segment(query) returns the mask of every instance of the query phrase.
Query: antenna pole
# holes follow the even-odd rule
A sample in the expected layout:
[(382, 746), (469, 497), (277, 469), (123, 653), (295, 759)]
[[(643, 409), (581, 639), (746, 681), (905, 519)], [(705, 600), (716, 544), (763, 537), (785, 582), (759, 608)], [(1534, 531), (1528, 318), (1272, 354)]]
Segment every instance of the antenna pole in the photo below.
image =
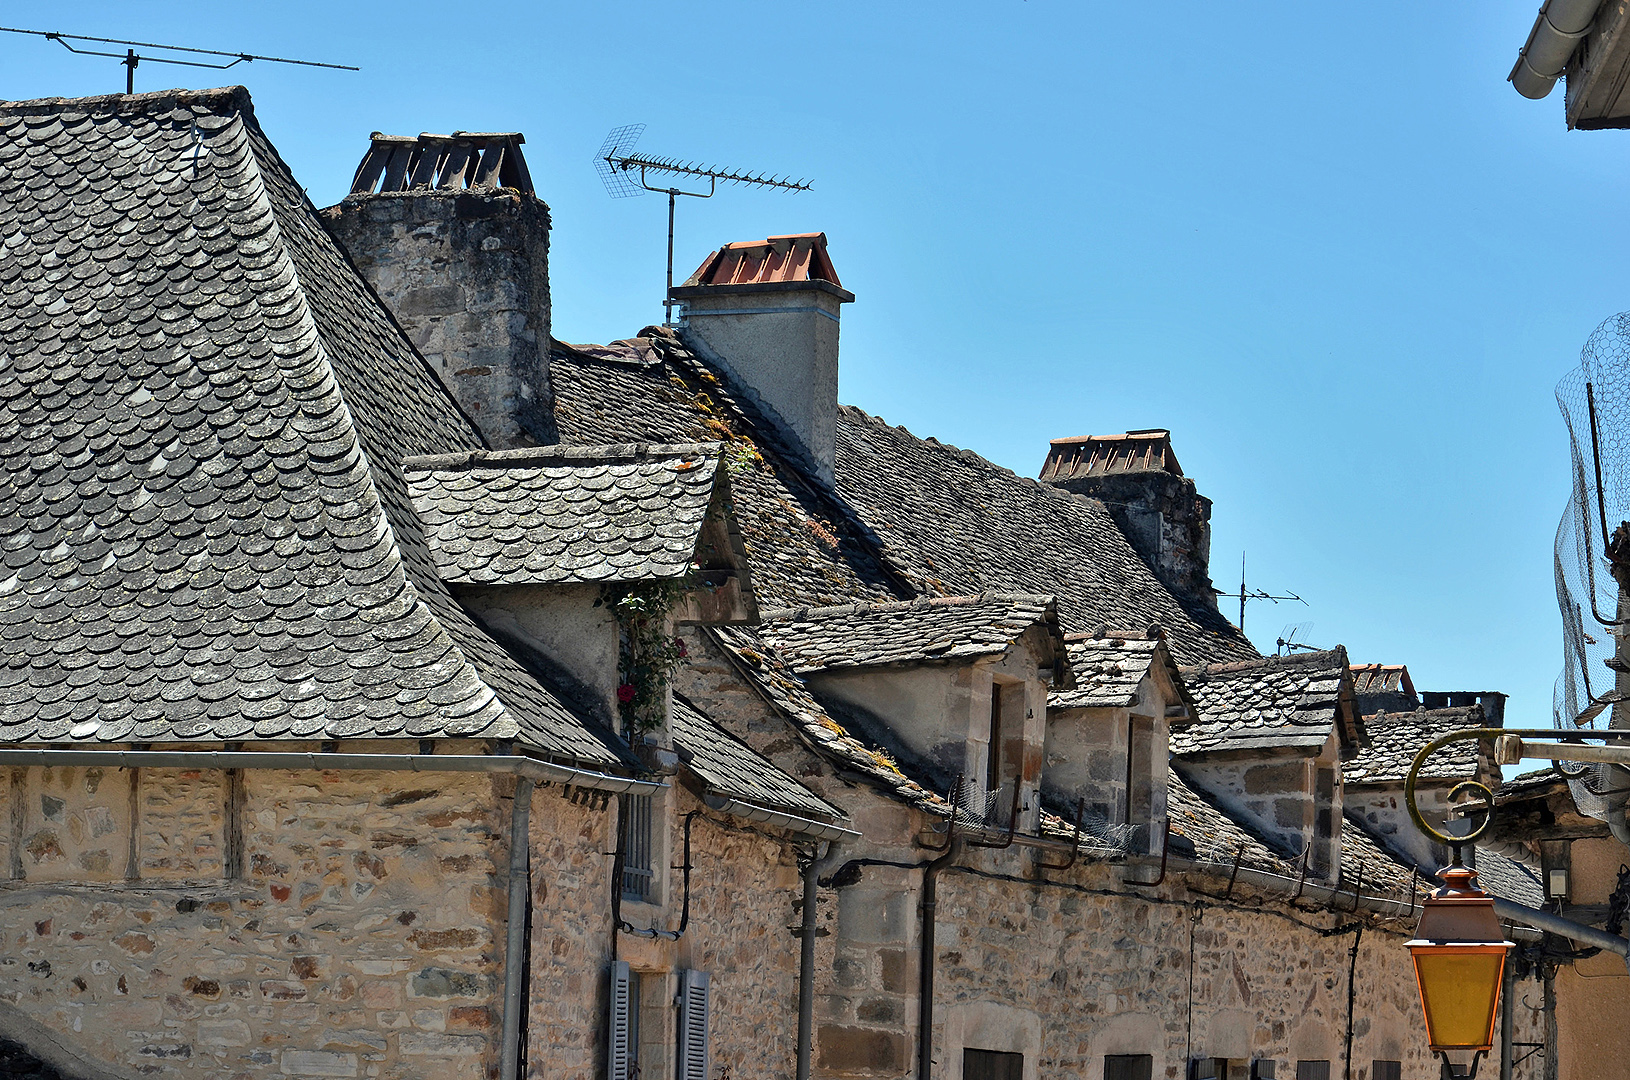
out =
[(1239, 626), (1243, 637), (1245, 632), (1245, 609), (1247, 593), (1246, 586), (1246, 555), (1242, 550), (1241, 588), (1240, 593), (1240, 605)]
[(133, 49), (127, 49), (126, 57), (122, 62), (127, 69), (127, 96), (134, 93), (133, 83), (135, 70), (139, 62), (139, 58)]
[(664, 296), (665, 326), (673, 326), (672, 313), (673, 302), (671, 295), (673, 284), (674, 236), (674, 225), (677, 190), (670, 187), (668, 191), (668, 222), (667, 255), (666, 290)]

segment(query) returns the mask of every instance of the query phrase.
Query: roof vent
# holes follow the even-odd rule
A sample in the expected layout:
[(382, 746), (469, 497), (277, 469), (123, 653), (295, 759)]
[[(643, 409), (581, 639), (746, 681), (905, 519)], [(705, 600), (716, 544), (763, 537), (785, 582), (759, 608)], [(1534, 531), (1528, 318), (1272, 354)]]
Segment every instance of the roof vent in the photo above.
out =
[(371, 144), (355, 174), (351, 194), (356, 195), (426, 191), (489, 190), (509, 188), (533, 195), (533, 184), (519, 146), (525, 141), (520, 132), (496, 133), (455, 132), (450, 135), (424, 133), (417, 137), (388, 136), (374, 131)]
[(1165, 471), (1181, 478), (1183, 473), (1171, 445), (1170, 431), (1166, 429), (1141, 429), (1113, 435), (1072, 437), (1053, 440), (1039, 479), (1053, 481), (1079, 477)]
[(773, 282), (824, 281), (842, 287), (826, 250), (827, 240), (823, 232), (768, 237), (764, 240), (729, 243), (712, 253), (686, 282), (683, 286), (748, 284)]

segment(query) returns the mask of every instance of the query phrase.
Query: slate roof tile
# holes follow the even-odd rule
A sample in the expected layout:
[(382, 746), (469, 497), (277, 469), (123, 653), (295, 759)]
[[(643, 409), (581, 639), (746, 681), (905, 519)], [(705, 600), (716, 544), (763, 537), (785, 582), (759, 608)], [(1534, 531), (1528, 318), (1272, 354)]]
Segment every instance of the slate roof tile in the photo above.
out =
[(1031, 627), (1041, 624), (1055, 641), (1060, 663), (1055, 679), (1061, 684), (1070, 685), (1052, 597), (1012, 594), (986, 594), (981, 596), (925, 599), (886, 603), (864, 603), (829, 607), (780, 609), (761, 612), (760, 637), (780, 650), (798, 674), (833, 668), (969, 660), (1003, 652)]
[(403, 455), (482, 450), (483, 442), (324, 232), (313, 208), (257, 125), (246, 90), (225, 90), (0, 103), (0, 430), (10, 467), (0, 479), (0, 526), (7, 568), (0, 575), (0, 635), (13, 644), (0, 685), (0, 739), (8, 742), (367, 736), (379, 735), (516, 737), (552, 757), (615, 766), (624, 756), (470, 621), (441, 584), (396, 466)]
[(1181, 669), (1183, 678), (1199, 713), (1196, 722), (1172, 734), (1172, 752), (1179, 755), (1229, 749), (1261, 749), (1275, 747), (1314, 749), (1322, 746), (1339, 720), (1342, 724), (1342, 741), (1349, 745), (1362, 741), (1362, 729), (1351, 706), (1352, 693), (1344, 648)]
[(659, 580), (679, 577), (689, 572), (710, 506), (729, 498), (718, 443), (707, 444), (553, 447), (409, 458), (403, 466), (410, 492), (443, 581), (456, 584), (501, 585)]
[(1158, 623), (1168, 634), (1168, 647), (1182, 664), (1254, 658), (1257, 651), (1213, 608), (1180, 602), (1164, 587), (1126, 539), (1101, 502), (1019, 476), (971, 452), (912, 434), (850, 406), (840, 406), (837, 431), (836, 491), (882, 540), (884, 555), (904, 570), (925, 594), (965, 595), (987, 590), (1055, 594), (1062, 626), (1071, 633), (1091, 632), (1104, 625), (1127, 627)]
[[(1342, 766), (1344, 783), (1403, 783), (1418, 751), (1429, 741), (1454, 730), (1487, 726), (1481, 705), (1430, 710), (1424, 709), (1401, 713), (1380, 713), (1366, 716), (1365, 723), (1370, 742)], [(1424, 765), (1419, 775), (1420, 779), (1475, 779), (1498, 775), (1491, 749), (1483, 750), (1483, 744), (1470, 741), (1448, 745), (1435, 752)]]
[(826, 821), (835, 821), (845, 816), (842, 811), (822, 799), (701, 713), (681, 697), (675, 697), (673, 714), (673, 735), (676, 749), (688, 768), (706, 784), (709, 791), (767, 808)]
[(1153, 632), (1103, 629), (1094, 635), (1072, 635), (1066, 638), (1067, 653), (1075, 684), (1073, 690), (1051, 690), (1047, 701), (1050, 709), (1101, 707), (1125, 707), (1135, 704), (1138, 687), (1154, 666), (1163, 667), (1192, 714), (1194, 708), (1175, 664), (1164, 644), (1164, 634), (1156, 627)]

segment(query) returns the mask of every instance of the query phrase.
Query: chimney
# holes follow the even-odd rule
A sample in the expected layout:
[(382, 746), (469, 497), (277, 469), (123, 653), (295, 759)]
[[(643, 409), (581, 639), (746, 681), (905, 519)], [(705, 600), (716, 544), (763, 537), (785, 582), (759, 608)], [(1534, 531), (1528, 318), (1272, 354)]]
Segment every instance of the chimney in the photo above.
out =
[(1215, 609), (1216, 598), (1209, 575), (1209, 524), (1212, 502), (1199, 494), (1193, 481), (1185, 477), (1172, 449), (1169, 430), (1145, 429), (1113, 435), (1054, 439), (1040, 475), (1041, 481), (1102, 501), (1128, 539), (1165, 585), (1179, 596)]
[(843, 288), (827, 254), (825, 233), (806, 233), (728, 244), (713, 252), (682, 286), (673, 289), (670, 296), (684, 305), (680, 323), (683, 338), (705, 357), (725, 368), (798, 445), (819, 477), (831, 485), (834, 475), (840, 305), (854, 301), (854, 295)]
[(495, 449), (554, 443), (553, 402), (549, 382), (550, 301), (547, 268), (550, 220), (548, 207), (536, 197), (521, 149), (521, 133), (469, 133), (391, 137), (376, 132), (355, 176), (351, 192), (340, 204), (322, 212), (329, 230)]

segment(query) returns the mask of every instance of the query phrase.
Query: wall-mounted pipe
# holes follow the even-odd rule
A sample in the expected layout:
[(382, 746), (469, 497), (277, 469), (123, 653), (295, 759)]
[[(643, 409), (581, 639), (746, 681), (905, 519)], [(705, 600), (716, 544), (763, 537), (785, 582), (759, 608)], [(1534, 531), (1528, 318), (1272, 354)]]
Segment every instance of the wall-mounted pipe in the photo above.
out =
[(932, 1080), (932, 1030), (933, 1020), (937, 891), (937, 883), (940, 872), (951, 864), (961, 855), (963, 840), (954, 837), (945, 853), (925, 864), (921, 910), (921, 953), (919, 963), (919, 1031), (918, 1080)]
[(554, 782), (606, 792), (648, 794), (664, 789), (667, 785), (565, 766), (523, 755), (428, 755), (323, 752), (220, 752), (214, 751), (10, 749), (0, 749), (0, 766), (96, 766), (122, 768), (168, 768), (391, 771), (414, 772), (472, 772), (513, 774), (541, 782)]
[(1579, 43), (1591, 29), (1600, 0), (1547, 0), (1540, 9), (1530, 33), (1508, 78), (1518, 92), (1529, 99), (1542, 99), (1549, 94), (1556, 81), (1564, 72)]
[(813, 852), (803, 875), (803, 903), (800, 942), (800, 959), (798, 1025), (795, 1080), (809, 1080), (813, 1037), (813, 1012), (818, 886), (821, 873), (832, 865), (838, 854), (841, 841), (831, 841), (824, 857), (816, 858)]
[(529, 857), (529, 816), (534, 780), (523, 776), (517, 782), (513, 799), (510, 844), (509, 878), (505, 957), (505, 979), (502, 1020), (501, 1058), (499, 1076), (503, 1080), (519, 1080), (519, 1039), (521, 1015), (524, 1005), (525, 910), (530, 898)]
[(858, 839), (861, 834), (854, 830), (809, 818), (769, 809), (726, 796), (709, 795), (704, 797), (705, 804), (714, 809), (742, 818), (783, 828), (810, 839), (833, 841)]

